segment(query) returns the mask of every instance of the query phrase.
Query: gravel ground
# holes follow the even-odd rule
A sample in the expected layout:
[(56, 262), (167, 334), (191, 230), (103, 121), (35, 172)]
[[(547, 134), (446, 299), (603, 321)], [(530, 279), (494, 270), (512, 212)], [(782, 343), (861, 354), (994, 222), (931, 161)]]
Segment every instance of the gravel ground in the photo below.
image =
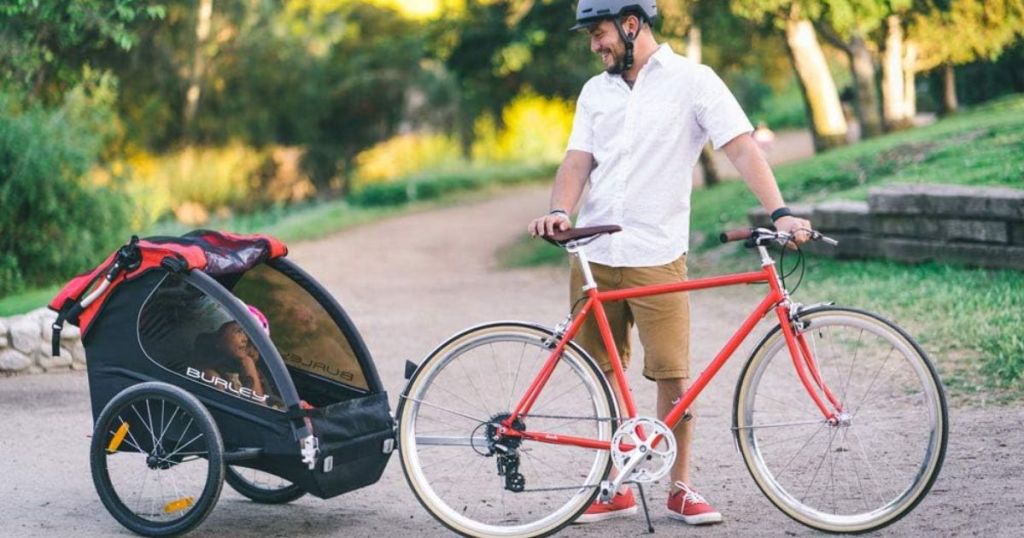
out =
[[(497, 271), (493, 253), (522, 233), (529, 218), (546, 206), (547, 189), (531, 188), (508, 193), (500, 198), (411, 215), (357, 228), (317, 241), (293, 245), (291, 257), (327, 286), (356, 322), (374, 356), (393, 403), (405, 382), (402, 375), (405, 359), (418, 360), (449, 335), (469, 325), (496, 319), (528, 319), (550, 325), (562, 319), (567, 298), (566, 271), (556, 268)], [(84, 372), (0, 379), (0, 468), (5, 486), (0, 500), (0, 536), (96, 536), (129, 535), (104, 510), (91, 484), (87, 448), (92, 427)], [(1019, 536), (1024, 510), (1024, 461), (1019, 454), (1024, 441), (1024, 409), (1019, 407), (951, 408), (951, 432), (945, 466), (930, 495), (906, 518), (877, 534), (887, 536)], [(423, 538), (450, 534), (421, 508), (406, 485), (396, 456), (378, 484), (326, 501), (307, 497), (286, 506), (255, 506), (226, 487), (217, 508), (191, 536), (385, 536), (414, 533)], [(695, 485), (725, 514), (724, 524), (702, 529), (688, 528), (664, 516), (665, 485), (648, 488), (656, 532), (708, 536), (817, 535), (784, 516), (758, 491), (734, 448), (729, 429), (733, 382), (752, 343), (744, 346), (700, 398), (693, 464)], [(694, 294), (694, 369), (702, 368), (757, 300), (756, 289), (735, 288)], [(566, 529), (562, 535), (644, 535), (642, 517)], [(630, 374), (641, 412), (653, 413), (653, 385), (641, 379), (636, 367)]]

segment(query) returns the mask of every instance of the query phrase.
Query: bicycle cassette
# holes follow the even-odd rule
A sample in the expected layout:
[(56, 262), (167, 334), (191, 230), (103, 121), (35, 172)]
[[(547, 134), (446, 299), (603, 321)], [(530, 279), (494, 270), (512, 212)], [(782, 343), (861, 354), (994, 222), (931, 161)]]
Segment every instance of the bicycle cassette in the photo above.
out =
[(672, 431), (661, 420), (645, 417), (636, 417), (625, 421), (616, 430), (612, 438), (611, 453), (614, 465), (619, 472), (626, 474), (626, 480), (644, 483), (654, 482), (667, 474), (675, 460), (677, 451), (676, 441)]

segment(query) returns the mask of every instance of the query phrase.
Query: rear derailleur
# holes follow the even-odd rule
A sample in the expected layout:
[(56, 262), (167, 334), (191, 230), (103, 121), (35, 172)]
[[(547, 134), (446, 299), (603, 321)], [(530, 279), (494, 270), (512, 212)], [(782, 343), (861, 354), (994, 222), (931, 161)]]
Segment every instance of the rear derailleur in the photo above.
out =
[[(500, 430), (502, 422), (508, 418), (510, 414), (505, 413), (493, 416), (484, 426), (487, 443), (485, 452), (477, 451), (486, 457), (496, 456), (497, 474), (503, 477), (505, 482), (504, 489), (514, 492), (522, 492), (525, 488), (525, 477), (519, 472), (520, 458), (518, 450), (522, 440), (516, 437), (508, 437), (503, 435)], [(511, 425), (516, 430), (524, 430), (525, 426), (521, 419), (517, 418)]]

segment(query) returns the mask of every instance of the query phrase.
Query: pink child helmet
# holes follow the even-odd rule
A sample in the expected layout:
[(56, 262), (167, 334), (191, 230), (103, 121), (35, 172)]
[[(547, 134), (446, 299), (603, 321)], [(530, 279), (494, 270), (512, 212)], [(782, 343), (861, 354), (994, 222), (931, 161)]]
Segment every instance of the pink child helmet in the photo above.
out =
[(260, 326), (266, 333), (268, 336), (270, 333), (269, 322), (266, 316), (257, 308), (251, 304), (247, 304), (248, 311), (249, 311)]

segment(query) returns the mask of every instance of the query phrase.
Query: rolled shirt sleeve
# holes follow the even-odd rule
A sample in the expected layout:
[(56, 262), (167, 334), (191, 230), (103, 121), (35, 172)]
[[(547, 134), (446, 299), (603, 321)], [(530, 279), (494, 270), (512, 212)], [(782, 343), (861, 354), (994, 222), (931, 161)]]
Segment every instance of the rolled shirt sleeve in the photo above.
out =
[(696, 114), (698, 122), (707, 134), (715, 150), (719, 149), (737, 136), (753, 132), (753, 128), (747, 116), (732, 93), (721, 79), (710, 67), (701, 66), (702, 76), (702, 90), (698, 97), (696, 105)]

